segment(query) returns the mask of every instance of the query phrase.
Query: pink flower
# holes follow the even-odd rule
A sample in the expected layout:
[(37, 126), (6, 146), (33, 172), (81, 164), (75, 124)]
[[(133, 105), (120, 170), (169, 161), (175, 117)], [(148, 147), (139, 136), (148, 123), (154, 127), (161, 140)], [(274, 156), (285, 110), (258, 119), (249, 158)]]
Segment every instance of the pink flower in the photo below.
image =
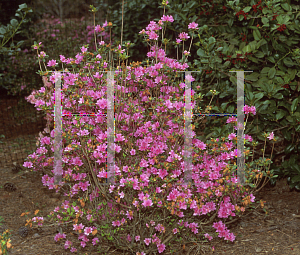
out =
[(77, 252), (77, 249), (74, 247), (73, 247), (69, 250), (73, 253), (74, 252)]
[(198, 24), (194, 22), (190, 23), (189, 22), (188, 29), (197, 29), (198, 28)]
[(203, 235), (210, 240), (212, 240), (214, 238), (207, 233)]
[(149, 246), (149, 245), (151, 242), (151, 238), (145, 238), (145, 240), (144, 241), (147, 246)]
[(92, 228), (90, 227), (86, 227), (84, 230), (84, 234), (88, 236), (91, 232), (92, 234)]
[(136, 152), (135, 149), (132, 149), (130, 152), (131, 155), (135, 155)]
[(153, 205), (152, 200), (148, 200), (150, 199), (146, 200), (141, 204), (145, 207), (149, 206), (149, 207)]
[(87, 47), (86, 49), (83, 45), (81, 49), (82, 53), (83, 53), (87, 51)]
[(93, 240), (92, 238), (92, 244), (95, 245), (99, 242), (99, 240), (96, 236)]
[(95, 28), (95, 32), (101, 32), (101, 26), (99, 25), (98, 24)]
[(149, 39), (152, 40), (157, 40), (158, 39), (158, 35), (153, 31), (152, 30), (149, 34)]
[(64, 248), (66, 249), (70, 248), (70, 247), (72, 244), (72, 242), (68, 240), (65, 242)]
[(28, 168), (32, 168), (33, 167), (33, 163), (31, 162), (24, 162), (23, 166)]
[(57, 65), (56, 60), (50, 60), (47, 65), (47, 66), (52, 67)]
[(135, 239), (136, 242), (140, 240), (140, 236), (136, 236)]
[(229, 140), (232, 140), (235, 136), (236, 138), (236, 134), (235, 133), (231, 133), (228, 137)]
[(179, 232), (177, 228), (175, 228), (171, 231), (173, 231), (173, 234), (175, 234)]
[(251, 114), (256, 115), (256, 110), (255, 106), (248, 107), (250, 106), (246, 105), (245, 105), (242, 111), (246, 114), (253, 113)]
[(63, 234), (59, 233), (55, 235), (54, 240), (57, 241), (58, 241), (63, 238), (66, 238), (66, 236), (63, 232)]
[(164, 245), (166, 244), (158, 244), (157, 246), (159, 254), (160, 253), (162, 253), (164, 251), (166, 246)]
[(189, 38), (191, 37), (189, 36), (188, 35), (188, 34), (184, 32), (183, 32), (179, 34), (179, 38), (183, 40), (184, 41)]
[(270, 140), (274, 139), (274, 133), (272, 131), (267, 138)]
[(174, 20), (172, 16), (170, 15), (166, 15), (168, 16), (162, 15), (164, 16), (160, 19), (163, 21), (167, 22), (171, 22), (171, 24)]

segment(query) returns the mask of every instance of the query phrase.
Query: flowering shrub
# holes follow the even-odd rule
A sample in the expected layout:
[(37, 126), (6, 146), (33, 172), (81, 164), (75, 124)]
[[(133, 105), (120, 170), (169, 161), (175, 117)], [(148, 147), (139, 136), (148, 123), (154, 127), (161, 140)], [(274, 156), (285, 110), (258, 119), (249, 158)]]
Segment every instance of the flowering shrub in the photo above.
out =
[[(102, 179), (107, 177), (106, 172), (95, 169), (88, 163), (90, 158), (100, 164), (105, 162), (105, 142), (105, 119), (98, 117), (93, 122), (85, 118), (66, 118), (63, 136), (65, 149), (63, 178), (63, 183), (70, 183), (70, 192), (65, 194), (71, 197), (79, 195), (80, 208), (75, 201), (71, 203), (67, 200), (51, 214), (58, 223), (72, 219), (74, 232), (78, 230), (80, 243), (83, 249), (90, 240), (94, 245), (99, 242), (101, 237), (114, 242), (118, 248), (145, 254), (157, 250), (161, 254), (166, 248), (166, 244), (177, 237), (184, 238), (187, 233), (196, 235), (201, 227), (202, 235), (211, 241), (212, 237), (202, 225), (210, 225), (226, 240), (234, 241), (234, 235), (228, 231), (222, 220), (212, 223), (216, 218), (223, 219), (238, 215), (254, 202), (254, 197), (249, 189), (238, 185), (234, 173), (235, 167), (224, 162), (234, 158), (233, 143), (227, 141), (236, 139), (233, 133), (221, 140), (217, 139), (206, 145), (196, 138), (191, 140), (196, 149), (193, 153), (195, 165), (192, 178), (199, 188), (183, 185), (184, 164), (181, 159), (181, 146), (174, 146), (174, 142), (179, 139), (182, 132), (177, 123), (183, 123), (175, 109), (182, 115), (181, 108), (184, 104), (179, 101), (170, 102), (172, 98), (182, 99), (178, 93), (185, 87), (184, 83), (171, 80), (174, 70), (185, 70), (188, 65), (167, 57), (163, 49), (158, 48), (155, 42), (158, 38), (157, 32), (162, 28), (160, 24), (164, 24), (162, 20), (157, 24), (153, 20), (141, 34), (145, 34), (147, 39), (155, 43), (147, 56), (153, 60), (153, 64), (148, 67), (133, 66), (122, 69), (121, 76), (114, 77), (122, 83), (128, 80), (130, 87), (116, 86), (124, 93), (138, 92), (146, 108), (140, 106), (139, 101), (135, 100), (129, 102), (116, 97), (117, 118), (117, 127), (121, 127), (123, 133), (116, 133), (117, 141), (122, 146), (116, 145), (117, 154), (122, 150), (124, 159), (119, 160), (116, 169), (116, 181), (121, 186), (110, 185), (109, 189), (100, 185)], [(62, 76), (64, 108), (86, 112), (90, 106), (102, 114), (108, 103), (103, 99), (105, 82), (100, 72), (108, 66), (107, 61), (100, 55), (108, 49), (104, 42), (100, 42), (100, 48), (94, 53), (87, 52), (87, 46), (82, 47), (75, 60), (60, 56), (60, 62), (66, 65), (71, 64), (74, 69), (78, 64), (78, 74), (72, 74), (68, 71)], [(53, 166), (53, 157), (47, 155), (54, 150), (50, 137), (54, 137), (54, 130), (46, 129), (50, 136), (41, 135), (41, 147), (30, 156), (23, 166), (37, 170), (41, 167)], [(39, 109), (51, 113), (53, 109), (53, 86), (56, 76), (52, 74), (49, 82), (45, 79), (45, 86), (27, 98)], [(53, 189), (59, 190), (61, 186), (54, 185), (53, 170), (51, 175), (43, 176), (43, 183)], [(140, 120), (135, 125), (129, 118), (132, 113), (136, 121), (143, 116), (151, 116), (152, 121), (142, 124)], [(72, 252), (77, 249), (67, 240), (64, 247)], [(255, 108), (246, 106), (244, 109), (246, 114), (255, 113)], [(55, 236), (56, 241), (67, 238), (65, 234), (60, 233)], [(190, 37), (183, 31), (179, 37), (183, 42)], [(57, 66), (56, 60), (49, 60), (48, 67)], [(142, 156), (146, 150), (150, 150), (150, 144), (153, 144), (146, 160)], [(120, 45), (116, 50), (121, 58), (124, 53)], [(171, 22), (173, 17), (163, 16), (164, 22)], [(256, 179), (262, 178), (265, 173), (257, 171)], [(195, 30), (198, 24), (192, 22), (188, 28)], [(89, 209), (82, 192), (87, 192)], [(88, 134), (95, 129), (96, 140)], [(73, 94), (74, 85), (78, 85), (80, 89)], [(235, 122), (236, 118), (229, 118), (228, 123)], [(267, 165), (269, 160), (261, 161), (261, 165)], [(44, 59), (47, 54), (39, 54), (39, 58)], [(135, 139), (134, 137), (146, 135), (143, 139)], [(37, 51), (41, 45), (35, 44), (34, 47)], [(187, 77), (188, 81), (195, 81), (191, 76)], [(136, 162), (125, 155), (134, 156)], [(157, 90), (164, 93), (158, 97)], [(253, 178), (251, 172), (248, 182)], [(202, 153), (207, 146), (208, 152)], [(67, 109), (62, 113), (71, 113)], [(155, 132), (149, 134), (149, 128)], [(273, 133), (268, 137), (273, 140)], [(43, 76), (49, 72), (41, 72)], [(122, 75), (126, 70), (128, 75)], [(194, 101), (191, 106), (196, 107)], [(106, 212), (101, 215), (102, 209)], [(192, 90), (192, 96), (196, 96)], [(192, 131), (192, 137), (196, 134)], [(222, 148), (217, 146), (221, 143)], [(121, 115), (119, 110), (123, 109)]]

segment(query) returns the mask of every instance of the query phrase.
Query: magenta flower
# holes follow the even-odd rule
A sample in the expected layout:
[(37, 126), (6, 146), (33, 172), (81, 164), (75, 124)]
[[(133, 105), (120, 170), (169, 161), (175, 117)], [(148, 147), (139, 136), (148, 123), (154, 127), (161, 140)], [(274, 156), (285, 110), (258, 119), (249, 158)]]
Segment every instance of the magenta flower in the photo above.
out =
[(149, 245), (151, 242), (151, 238), (145, 238), (145, 240), (144, 241), (147, 246), (149, 246)]
[(177, 38), (176, 40), (176, 44), (180, 44), (181, 41), (183, 41)]
[(56, 60), (50, 60), (47, 65), (47, 66), (52, 67), (57, 65), (57, 64)]
[(95, 245), (99, 242), (99, 240), (96, 236), (93, 240), (92, 238), (92, 244)]
[(270, 140), (274, 139), (274, 133), (272, 131), (267, 138)]
[(253, 113), (251, 114), (256, 115), (256, 110), (255, 106), (248, 107), (250, 106), (246, 105), (245, 105), (242, 111), (246, 114)]
[(183, 40), (184, 41), (189, 38), (191, 37), (189, 36), (188, 35), (188, 34), (184, 32), (183, 32), (179, 34), (179, 38)]
[(33, 167), (33, 163), (31, 162), (24, 162), (23, 166), (28, 168), (32, 168)]
[(72, 242), (68, 240), (65, 242), (64, 248), (66, 249), (70, 248), (70, 247), (72, 244)]
[(190, 23), (189, 22), (188, 29), (197, 29), (198, 28), (198, 24), (194, 22)]
[(171, 24), (174, 20), (172, 16), (170, 15), (166, 15), (168, 16), (162, 15), (164, 16), (160, 19), (163, 21), (167, 22), (171, 22)]
[(86, 49), (83, 45), (81, 49), (82, 53), (83, 53), (87, 51), (87, 47)]
[(158, 244), (157, 246), (159, 254), (160, 253), (162, 253), (164, 251), (166, 246), (164, 245), (166, 244)]
[(152, 30), (149, 34), (149, 39), (152, 40), (157, 40), (159, 36), (153, 31)]
[(86, 227), (84, 230), (84, 234), (88, 236), (91, 232), (92, 234), (92, 228), (90, 227)]

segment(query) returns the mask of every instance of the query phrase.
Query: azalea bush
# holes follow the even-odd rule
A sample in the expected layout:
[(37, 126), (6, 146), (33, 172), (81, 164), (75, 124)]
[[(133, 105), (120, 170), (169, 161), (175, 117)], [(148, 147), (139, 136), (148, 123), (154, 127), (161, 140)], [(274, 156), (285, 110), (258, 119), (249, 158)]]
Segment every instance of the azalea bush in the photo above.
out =
[[(102, 240), (107, 240), (120, 249), (133, 251), (137, 254), (162, 253), (173, 240), (183, 245), (192, 241), (202, 245), (203, 238), (211, 240), (213, 236), (223, 237), (227, 240), (234, 241), (235, 237), (227, 228), (225, 223), (238, 216), (248, 207), (253, 207), (254, 199), (252, 192), (256, 185), (250, 182), (260, 179), (264, 176), (272, 176), (272, 171), (266, 172), (246, 165), (246, 173), (247, 187), (239, 185), (235, 173), (236, 167), (233, 163), (236, 153), (233, 142), (236, 138), (234, 133), (211, 141), (205, 144), (196, 138), (192, 139), (193, 148), (193, 166), (192, 181), (199, 186), (183, 185), (185, 170), (182, 148), (182, 130), (177, 123), (183, 123), (183, 103), (185, 83), (176, 80), (175, 70), (185, 70), (188, 66), (185, 61), (188, 53), (183, 49), (181, 62), (167, 57), (164, 50), (158, 46), (158, 31), (162, 29), (162, 37), (168, 23), (173, 21), (173, 17), (164, 15), (158, 23), (151, 21), (147, 28), (141, 32), (149, 43), (151, 51), (147, 55), (151, 63), (147, 68), (137, 65), (125, 66), (124, 62), (127, 56), (121, 45), (115, 48), (101, 41), (93, 53), (87, 51), (88, 45), (81, 47), (81, 53), (76, 54), (76, 59), (60, 56), (61, 70), (65, 71), (61, 78), (63, 83), (62, 91), (63, 113), (82, 112), (96, 112), (103, 115), (108, 102), (104, 98), (107, 84), (102, 71), (106, 71), (116, 63), (123, 62), (123, 68), (114, 69), (114, 80), (118, 81), (115, 101), (116, 107), (116, 144), (115, 151), (117, 152), (116, 183), (121, 185), (102, 185), (107, 176), (105, 169), (107, 140), (105, 117), (97, 116), (94, 120), (89, 117), (71, 116), (63, 117), (64, 126), (63, 135), (64, 154), (63, 161), (63, 186), (54, 184), (54, 175), (58, 169), (50, 170), (43, 178), (43, 183), (51, 189), (65, 190), (65, 196), (78, 197), (80, 204), (66, 200), (61, 207), (57, 207), (51, 215), (60, 225), (64, 222), (73, 222), (73, 230), (78, 231), (81, 248), (90, 242), (95, 245)], [(41, 135), (39, 141), (41, 145), (35, 153), (29, 156), (23, 166), (37, 170), (48, 167), (53, 168), (53, 159), (54, 143), (50, 139), (56, 135), (51, 125)], [(38, 91), (34, 91), (27, 99), (39, 109), (47, 112), (49, 122), (53, 122), (53, 85), (55, 81), (55, 75), (47, 70), (39, 72), (43, 77), (45, 86)], [(38, 51), (42, 44), (35, 43), (34, 48), (38, 52), (39, 61), (45, 60), (47, 55)], [(201, 96), (192, 90), (192, 98), (200, 98), (197, 102), (192, 101), (192, 109), (201, 102)], [(263, 167), (269, 165), (270, 159), (264, 159), (254, 163)], [(244, 106), (245, 114), (256, 113), (254, 107)], [(67, 240), (64, 247), (73, 251), (77, 250), (73, 244)], [(187, 28), (196, 34), (198, 24), (194, 22)], [(116, 52), (116, 56), (108, 59), (104, 58), (109, 51)], [(66, 238), (66, 234), (60, 233), (55, 236), (56, 241)], [(187, 40), (187, 34), (183, 31), (177, 40)], [(56, 68), (56, 60), (49, 60), (47, 66)], [(35, 217), (32, 221), (42, 223), (44, 219)], [(137, 100), (130, 96), (135, 92), (140, 96)], [(236, 123), (236, 118), (229, 118), (227, 123)], [(147, 116), (148, 122), (142, 123), (143, 116)], [(194, 81), (193, 77), (187, 76), (186, 81)], [(269, 134), (269, 140), (274, 139), (273, 134)], [(251, 136), (245, 136), (245, 140), (251, 140)], [(214, 228), (217, 233), (208, 233)], [(247, 149), (246, 158), (251, 153)], [(198, 232), (202, 238), (197, 237)]]

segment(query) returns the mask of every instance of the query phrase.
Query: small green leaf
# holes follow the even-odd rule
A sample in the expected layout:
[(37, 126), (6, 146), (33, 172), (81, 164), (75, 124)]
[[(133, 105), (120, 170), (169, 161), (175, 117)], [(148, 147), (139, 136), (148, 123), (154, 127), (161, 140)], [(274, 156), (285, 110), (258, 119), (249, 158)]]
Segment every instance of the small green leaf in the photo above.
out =
[(203, 57), (207, 56), (204, 50), (200, 48), (197, 50), (197, 55), (201, 57)]
[(245, 7), (243, 10), (246, 14), (247, 13), (251, 10), (252, 7), (250, 6)]
[(3, 27), (0, 27), (0, 34), (5, 34), (6, 32), (6, 31), (5, 27), (1, 26)]
[(16, 19), (12, 19), (10, 22), (13, 27), (17, 27), (18, 25), (18, 21)]
[(20, 5), (19, 4), (19, 9), (23, 9), (27, 8), (27, 4), (25, 3)]
[(269, 19), (265, 17), (262, 17), (262, 22), (264, 25), (269, 24)]
[(241, 50), (245, 53), (250, 53), (251, 52), (251, 48), (248, 44), (247, 46), (246, 46)]
[(255, 40), (258, 41), (261, 39), (261, 35), (258, 29), (254, 30), (253, 31), (253, 35)]
[(282, 8), (286, 11), (291, 11), (291, 6), (287, 3), (283, 3), (285, 4), (281, 4)]
[(213, 37), (210, 37), (209, 40), (209, 44), (215, 43), (216, 41), (217, 40)]
[(297, 110), (298, 102), (298, 98), (295, 98), (292, 103), (291, 108), (291, 112), (295, 112), (296, 108)]
[(264, 57), (264, 53), (260, 51), (256, 51), (258, 52), (254, 53), (255, 56), (259, 58), (263, 58)]
[(276, 70), (275, 67), (273, 67), (269, 70), (268, 75), (268, 76), (270, 79), (274, 78), (275, 74), (276, 74)]

